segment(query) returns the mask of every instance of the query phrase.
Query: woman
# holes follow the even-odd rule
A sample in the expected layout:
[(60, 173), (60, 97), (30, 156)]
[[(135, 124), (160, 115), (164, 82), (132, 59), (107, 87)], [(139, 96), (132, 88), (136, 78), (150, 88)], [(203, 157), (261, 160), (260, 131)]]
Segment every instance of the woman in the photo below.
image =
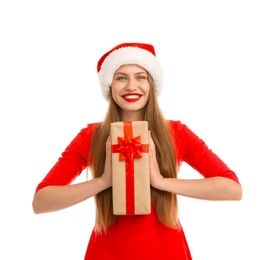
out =
[[(72, 206), (94, 196), (96, 204), (96, 222), (85, 255), (85, 259), (119, 259), (192, 259), (189, 248), (178, 215), (177, 195), (206, 200), (242, 200), (242, 189), (235, 173), (215, 154), (207, 147), (205, 143), (186, 126), (179, 121), (166, 120), (159, 107), (157, 97), (162, 89), (162, 70), (156, 58), (155, 50), (152, 45), (139, 43), (124, 43), (115, 47), (100, 58), (97, 68), (103, 96), (109, 103), (108, 110), (103, 122), (90, 124), (80, 132), (67, 147), (57, 162), (37, 187), (33, 202), (33, 209), (36, 214), (56, 211)], [(146, 215), (126, 216), (117, 216), (113, 215), (112, 198), (112, 167), (110, 127), (111, 123), (119, 121), (147, 121), (149, 128), (149, 166), (151, 190), (151, 213)], [(205, 178), (188, 180), (178, 179), (177, 175), (182, 162), (186, 162)], [(72, 184), (73, 181), (88, 165), (91, 169), (93, 178), (83, 183)]]

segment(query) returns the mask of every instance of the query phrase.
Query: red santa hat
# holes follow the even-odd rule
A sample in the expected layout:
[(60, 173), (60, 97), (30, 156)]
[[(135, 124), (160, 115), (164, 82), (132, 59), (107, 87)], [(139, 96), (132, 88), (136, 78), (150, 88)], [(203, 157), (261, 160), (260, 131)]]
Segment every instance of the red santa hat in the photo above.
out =
[(112, 49), (103, 55), (98, 62), (97, 66), (97, 70), (102, 91), (102, 94), (107, 101), (109, 98), (110, 87), (112, 82), (115, 71), (121, 66), (127, 64), (133, 64), (138, 65), (146, 69), (153, 79), (155, 86), (157, 95), (159, 96), (162, 90), (162, 86), (163, 76), (162, 69), (156, 58), (155, 48), (152, 45), (143, 43), (124, 43), (116, 46)]

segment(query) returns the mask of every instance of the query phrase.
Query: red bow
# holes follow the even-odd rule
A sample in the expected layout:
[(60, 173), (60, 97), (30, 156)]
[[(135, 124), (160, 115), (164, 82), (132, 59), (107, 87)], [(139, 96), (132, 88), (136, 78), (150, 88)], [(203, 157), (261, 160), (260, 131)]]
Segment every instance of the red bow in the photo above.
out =
[(138, 136), (134, 138), (126, 137), (118, 137), (119, 146), (116, 150), (120, 153), (119, 160), (122, 161), (124, 160), (133, 161), (134, 158), (142, 158), (143, 145), (140, 142), (140, 136)]

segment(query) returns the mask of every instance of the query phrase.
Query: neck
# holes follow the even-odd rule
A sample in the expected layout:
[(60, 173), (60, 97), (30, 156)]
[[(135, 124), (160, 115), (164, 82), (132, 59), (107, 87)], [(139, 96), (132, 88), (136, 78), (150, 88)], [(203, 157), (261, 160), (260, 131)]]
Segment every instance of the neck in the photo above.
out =
[(122, 117), (122, 121), (141, 121), (143, 117), (141, 110), (140, 112), (138, 111), (123, 111), (121, 117)]

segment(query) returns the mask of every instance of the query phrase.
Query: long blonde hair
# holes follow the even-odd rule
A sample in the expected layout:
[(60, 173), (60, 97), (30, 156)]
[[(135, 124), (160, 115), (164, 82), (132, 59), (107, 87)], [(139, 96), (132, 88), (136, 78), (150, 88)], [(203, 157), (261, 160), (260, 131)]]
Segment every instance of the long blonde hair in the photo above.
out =
[[(148, 73), (148, 78), (150, 86), (150, 93), (148, 102), (145, 107), (142, 120), (147, 121), (151, 131), (151, 135), (155, 145), (156, 151), (156, 156), (161, 174), (165, 177), (173, 178), (177, 178), (177, 164), (175, 151), (168, 124), (159, 106), (154, 86), (154, 82)], [(122, 121), (120, 111), (120, 107), (116, 104), (111, 95), (110, 94), (109, 102), (109, 106), (104, 120), (97, 128), (94, 133), (91, 141), (90, 162), (93, 178), (99, 177), (103, 174), (105, 158), (106, 157), (105, 144), (109, 134), (111, 122), (115, 122)], [(151, 192), (152, 202), (155, 208), (159, 220), (165, 225), (172, 228), (179, 228), (178, 217), (178, 207), (176, 194), (174, 194), (156, 189), (152, 187)], [(112, 195), (112, 188), (109, 188), (95, 195), (96, 211), (96, 220), (95, 229), (99, 232), (106, 231), (108, 227), (115, 222), (116, 218), (113, 214)]]

